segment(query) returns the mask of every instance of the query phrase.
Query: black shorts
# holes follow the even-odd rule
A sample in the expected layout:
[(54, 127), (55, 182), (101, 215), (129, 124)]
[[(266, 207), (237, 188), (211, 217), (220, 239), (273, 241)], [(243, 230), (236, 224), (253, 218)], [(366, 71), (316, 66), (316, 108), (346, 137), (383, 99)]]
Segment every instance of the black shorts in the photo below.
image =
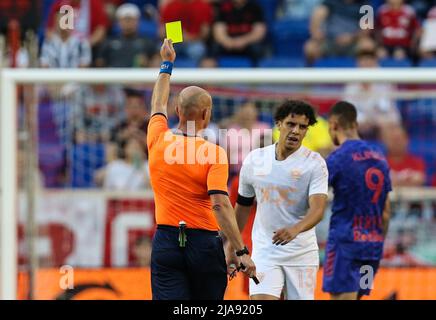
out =
[(151, 259), (151, 279), (153, 300), (222, 300), (227, 286), (227, 270), (222, 240), (218, 232), (195, 229), (186, 229), (187, 240), (185, 247), (180, 247), (178, 239), (179, 231), (177, 227), (159, 225), (154, 236), (153, 241)]

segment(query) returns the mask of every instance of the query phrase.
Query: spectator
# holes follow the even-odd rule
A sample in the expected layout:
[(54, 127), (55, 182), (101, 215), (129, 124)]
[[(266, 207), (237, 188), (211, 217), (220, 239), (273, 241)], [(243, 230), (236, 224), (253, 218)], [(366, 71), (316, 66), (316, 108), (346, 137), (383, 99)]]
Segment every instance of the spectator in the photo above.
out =
[[(40, 62), (41, 67), (46, 68), (80, 68), (89, 67), (92, 61), (90, 44), (86, 39), (80, 38), (74, 34), (70, 29), (61, 28), (57, 22), (55, 29), (50, 37), (46, 37), (43, 43), (41, 51)], [(61, 14), (56, 14), (56, 22), (61, 18)]]
[(92, 85), (83, 86), (75, 93), (75, 105), (74, 109), (75, 117), (75, 143), (85, 143), (89, 142), (104, 143), (108, 142), (110, 138), (110, 134), (120, 117), (123, 98), (121, 91), (117, 86), (96, 84)]
[(255, 1), (247, 0), (227, 0), (222, 3), (219, 9), (218, 16), (213, 28), (213, 35), (216, 42), (212, 50), (215, 57), (221, 55), (240, 55), (250, 57), (255, 64), (263, 54), (263, 41), (265, 37), (267, 29), (264, 20), (260, 6)]
[(436, 38), (434, 34), (436, 27), (436, 6), (434, 6), (429, 12), (426, 20), (423, 25), (423, 33), (420, 44), (420, 54), (423, 59), (430, 59), (436, 57)]
[(121, 34), (105, 41), (99, 50), (99, 51), (96, 61), (96, 66), (101, 67), (109, 67), (113, 68), (122, 67), (126, 68), (131, 67), (143, 67), (147, 66), (149, 57), (150, 57), (156, 52), (155, 47), (152, 42), (148, 39), (140, 37), (137, 32), (140, 16), (140, 12), (137, 6), (127, 3), (120, 6), (115, 13), (121, 30)]
[(200, 61), (199, 67), (202, 68), (217, 68), (218, 66), (218, 64), (216, 60), (212, 57), (206, 57)]
[(322, 0), (307, 0), (303, 1), (299, 0), (280, 0), (279, 9), (279, 15), (281, 19), (287, 19), (304, 20), (309, 19), (313, 11), (319, 4)]
[(147, 130), (149, 118), (148, 112), (145, 103), (143, 91), (127, 88), (125, 91), (125, 118), (120, 121), (111, 131), (110, 143), (107, 150), (108, 158), (109, 160), (115, 157), (117, 147), (125, 141), (131, 138), (135, 138), (143, 143), (145, 148)]
[[(389, 95), (394, 91), (395, 87), (390, 84), (378, 83), (350, 83), (345, 86), (344, 90), (343, 99), (352, 103), (355, 105), (358, 113), (359, 133), (363, 138), (370, 140), (377, 140), (379, 134), (380, 128), (388, 124), (395, 124), (399, 125), (401, 122), (401, 116), (394, 102)], [(374, 48), (370, 49), (360, 50), (357, 54), (357, 64), (359, 68), (376, 68), (379, 66), (377, 56)]]
[(204, 0), (171, 0), (164, 4), (161, 10), (161, 24), (160, 33), (163, 38), (165, 34), (165, 23), (181, 20), (183, 31), (183, 43), (177, 44), (177, 53), (178, 57), (193, 59), (198, 62), (205, 56), (206, 50), (206, 46), (205, 44), (210, 34), (210, 29), (213, 18), (213, 13), (212, 8), (208, 2)]
[(143, 142), (136, 138), (130, 138), (130, 139), (123, 141), (119, 146), (118, 158), (110, 162), (103, 168), (97, 171), (95, 175), (96, 184), (100, 186), (102, 185), (104, 189), (113, 190), (118, 190), (122, 191), (127, 190), (143, 190), (150, 187), (149, 180), (150, 182), (148, 167), (148, 163), (146, 159), (146, 153)]
[(367, 32), (360, 29), (359, 22), (361, 17), (360, 10), (361, 5), (366, 4), (366, 1), (360, 0), (324, 0), (322, 4), (315, 8), (311, 17), (310, 26), (310, 31), (311, 37), (306, 43), (304, 48), (307, 62), (310, 66), (316, 60), (323, 56), (347, 56), (354, 55), (356, 44), (363, 38), (367, 37)]
[(60, 8), (64, 5), (70, 5), (74, 10), (74, 34), (83, 39), (88, 39), (92, 48), (93, 48), (99, 44), (104, 40), (109, 24), (103, 4), (102, 0), (56, 0), (52, 6), (49, 14), (47, 28), (47, 36), (50, 37), (52, 32), (56, 28), (55, 24), (56, 20), (56, 15), (60, 12)]
[(8, 25), (10, 21), (15, 20), (18, 22), (21, 32), (22, 37), (25, 34), (27, 30), (32, 30), (35, 34), (39, 26), (40, 20), (40, 15), (38, 14), (41, 10), (39, 1), (29, 0), (2, 0), (0, 3), (0, 34), (6, 34), (8, 29)]
[(131, 266), (134, 267), (149, 267), (151, 262), (151, 255), (152, 243), (150, 237), (146, 236), (140, 236), (135, 240), (133, 250), (133, 261), (131, 262)]
[(423, 159), (408, 152), (409, 143), (409, 139), (405, 130), (400, 126), (395, 125), (391, 126), (386, 126), (382, 132), (382, 139), (387, 149), (387, 159), (391, 169), (391, 178), (393, 187), (403, 186), (412, 187), (423, 186), (426, 179), (426, 172), (425, 163)]
[(379, 54), (379, 58), (392, 57), (396, 59), (404, 59), (407, 57), (413, 57), (415, 53), (418, 38), (419, 28), (420, 30), (419, 23), (414, 10), (411, 6), (405, 5), (403, 0), (387, 0), (385, 4), (380, 7), (377, 14), (377, 24), (376, 28), (377, 32), (377, 36), (382, 47), (380, 49)]
[(417, 242), (416, 231), (417, 230), (409, 228), (399, 228), (393, 237), (395, 242), (390, 245), (386, 245), (386, 247), (383, 258), (382, 263), (383, 267), (421, 267), (426, 266), (426, 263), (414, 255), (412, 249), (417, 246), (418, 240)]
[[(234, 175), (238, 174), (243, 161), (249, 152), (254, 149), (259, 148), (260, 144), (269, 145), (272, 139), (271, 126), (267, 123), (258, 121), (258, 114), (256, 106), (253, 102), (247, 102), (239, 107), (238, 111), (230, 118), (222, 121), (220, 126), (228, 129), (226, 139), (227, 153), (230, 159), (230, 174)], [(264, 141), (269, 138), (270, 142)]]
[(427, 15), (430, 10), (435, 4), (434, 0), (408, 0), (407, 2), (413, 7), (417, 15), (419, 21), (420, 21), (424, 20), (427, 16)]

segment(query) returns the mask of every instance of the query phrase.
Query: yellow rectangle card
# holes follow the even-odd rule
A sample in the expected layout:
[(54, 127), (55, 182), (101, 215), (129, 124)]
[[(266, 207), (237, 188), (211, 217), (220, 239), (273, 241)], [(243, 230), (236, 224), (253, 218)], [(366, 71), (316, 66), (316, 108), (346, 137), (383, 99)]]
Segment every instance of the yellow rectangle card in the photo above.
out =
[(172, 22), (166, 23), (166, 37), (167, 39), (171, 39), (173, 43), (178, 43), (183, 42), (183, 35), (182, 30), (181, 21), (176, 21)]

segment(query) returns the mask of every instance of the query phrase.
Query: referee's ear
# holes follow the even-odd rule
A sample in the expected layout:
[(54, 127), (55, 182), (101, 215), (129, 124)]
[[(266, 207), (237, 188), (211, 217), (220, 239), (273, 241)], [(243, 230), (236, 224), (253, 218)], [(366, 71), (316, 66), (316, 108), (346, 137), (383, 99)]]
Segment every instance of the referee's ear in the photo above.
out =
[(205, 108), (202, 113), (202, 120), (208, 120), (208, 110), (209, 109)]

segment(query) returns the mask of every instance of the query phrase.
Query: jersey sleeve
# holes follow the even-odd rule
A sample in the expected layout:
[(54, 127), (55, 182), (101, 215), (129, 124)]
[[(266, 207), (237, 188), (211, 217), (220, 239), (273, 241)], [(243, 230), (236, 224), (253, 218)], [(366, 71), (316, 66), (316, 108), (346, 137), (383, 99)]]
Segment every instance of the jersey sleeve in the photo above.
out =
[(329, 174), (325, 160), (319, 155), (316, 163), (312, 172), (311, 177), (309, 188), (309, 196), (316, 194), (328, 194), (328, 178)]
[(328, 185), (333, 186), (334, 186), (335, 182), (337, 181), (339, 172), (340, 172), (338, 169), (338, 157), (336, 153), (329, 154), (331, 155), (327, 157), (327, 162), (326, 160), (328, 172)]
[(228, 195), (228, 190), (227, 186), (228, 180), (228, 170), (229, 170), (227, 157), (226, 153), (223, 148), (217, 146), (217, 161), (210, 166), (207, 177), (207, 185), (208, 195), (217, 194), (223, 194)]
[(154, 143), (156, 142), (160, 135), (168, 130), (168, 123), (167, 119), (165, 115), (161, 113), (157, 113), (153, 114), (150, 120), (148, 125), (147, 136), (147, 143), (148, 149), (152, 148)]
[(247, 156), (241, 168), (239, 178), (239, 183), (238, 192), (239, 196), (241, 196), (245, 198), (254, 198), (255, 196), (255, 191), (252, 185), (249, 180), (250, 174), (250, 165), (249, 156)]

